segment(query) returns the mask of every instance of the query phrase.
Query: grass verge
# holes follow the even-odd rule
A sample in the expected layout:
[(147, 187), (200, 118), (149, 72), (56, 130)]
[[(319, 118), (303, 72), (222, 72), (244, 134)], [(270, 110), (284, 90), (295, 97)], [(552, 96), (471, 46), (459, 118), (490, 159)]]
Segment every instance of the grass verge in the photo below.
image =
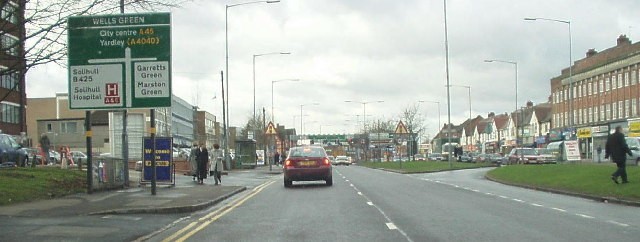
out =
[(63, 169), (53, 167), (25, 168), (17, 167), (19, 168), (6, 168), (0, 169), (0, 206), (43, 199), (47, 199), (77, 193), (86, 192), (86, 171)]
[(520, 165), (506, 166), (491, 170), (486, 175), (493, 179), (513, 184), (560, 190), (600, 197), (612, 197), (624, 200), (640, 202), (640, 167), (634, 166), (627, 166), (627, 172), (630, 183), (626, 184), (616, 184), (609, 178), (616, 168), (614, 164), (609, 163), (607, 164), (566, 164), (544, 165)]
[(463, 169), (493, 166), (493, 164), (487, 163), (465, 163), (457, 162), (453, 161), (450, 166), (449, 162), (435, 161), (413, 161), (409, 162), (401, 162), (403, 163), (395, 162), (359, 162), (358, 165), (359, 165), (371, 168), (379, 168), (393, 170), (404, 173), (412, 173), (435, 172), (442, 171)]

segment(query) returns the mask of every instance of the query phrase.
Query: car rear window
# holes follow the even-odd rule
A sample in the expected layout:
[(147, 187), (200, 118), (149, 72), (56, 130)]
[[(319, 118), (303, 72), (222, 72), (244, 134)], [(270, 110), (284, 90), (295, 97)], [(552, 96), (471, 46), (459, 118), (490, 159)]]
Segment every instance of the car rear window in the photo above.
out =
[(289, 157), (324, 157), (327, 155), (326, 154), (323, 148), (315, 147), (298, 147), (296, 148), (292, 148), (290, 151)]

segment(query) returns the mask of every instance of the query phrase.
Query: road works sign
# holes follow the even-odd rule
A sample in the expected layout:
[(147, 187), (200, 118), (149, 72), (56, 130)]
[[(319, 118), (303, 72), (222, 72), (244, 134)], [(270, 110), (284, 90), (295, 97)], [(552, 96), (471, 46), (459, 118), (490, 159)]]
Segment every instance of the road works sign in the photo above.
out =
[(407, 134), (409, 133), (406, 127), (402, 121), (398, 121), (400, 122), (398, 123), (394, 133), (399, 134)]
[(108, 15), (78, 16), (68, 18), (69, 98), (70, 109), (101, 109), (171, 107), (171, 58), (170, 13), (138, 13), (136, 14)]
[(271, 122), (269, 122), (266, 128), (265, 133), (265, 134), (269, 135), (273, 135), (277, 134), (277, 132), (273, 123)]

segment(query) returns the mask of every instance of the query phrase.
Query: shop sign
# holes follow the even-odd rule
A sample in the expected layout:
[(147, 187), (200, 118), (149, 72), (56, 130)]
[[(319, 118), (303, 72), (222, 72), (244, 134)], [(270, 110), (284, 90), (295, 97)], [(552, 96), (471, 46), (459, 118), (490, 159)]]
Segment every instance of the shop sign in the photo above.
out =
[(577, 132), (577, 137), (580, 138), (591, 138), (592, 136), (592, 129), (590, 128), (579, 128)]

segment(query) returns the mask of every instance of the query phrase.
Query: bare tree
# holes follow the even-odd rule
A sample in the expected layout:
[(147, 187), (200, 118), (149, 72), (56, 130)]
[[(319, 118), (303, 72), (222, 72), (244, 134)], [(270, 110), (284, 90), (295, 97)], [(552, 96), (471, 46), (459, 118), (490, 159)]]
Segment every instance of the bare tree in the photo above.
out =
[[(420, 107), (416, 104), (409, 106), (402, 111), (400, 118), (404, 123), (406, 127), (409, 132), (409, 138), (412, 142), (411, 147), (417, 147), (416, 140), (417, 137), (421, 137), (426, 129), (425, 121), (424, 117), (420, 115), (418, 111)], [(418, 150), (416, 149), (409, 149), (414, 153)]]
[(263, 147), (265, 140), (265, 136), (264, 129), (266, 124), (270, 119), (269, 117), (263, 118), (263, 113), (257, 113), (257, 117), (256, 115), (254, 119), (253, 113), (248, 114), (248, 120), (244, 127), (242, 128), (241, 133), (243, 136), (248, 137), (248, 133), (251, 131), (254, 133), (253, 138), (256, 142), (257, 147)]
[(370, 134), (371, 133), (391, 133), (394, 131), (395, 125), (393, 120), (389, 120), (378, 119), (376, 120), (372, 120), (368, 125)]

